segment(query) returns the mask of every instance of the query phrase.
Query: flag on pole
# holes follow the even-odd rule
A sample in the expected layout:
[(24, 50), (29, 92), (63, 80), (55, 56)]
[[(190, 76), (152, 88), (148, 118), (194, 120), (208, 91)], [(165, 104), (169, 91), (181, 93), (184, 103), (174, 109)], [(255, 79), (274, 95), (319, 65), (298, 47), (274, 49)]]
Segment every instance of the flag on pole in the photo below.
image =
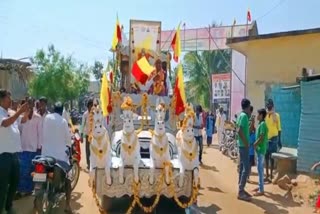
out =
[(145, 56), (144, 56), (133, 64), (132, 69), (132, 74), (138, 82), (139, 82), (144, 85), (147, 81), (150, 75), (155, 68), (154, 67), (150, 65)]
[(178, 115), (185, 111), (186, 98), (184, 84), (183, 71), (181, 63), (180, 65), (179, 63), (178, 68), (177, 76), (176, 78), (174, 91), (174, 95), (176, 99), (175, 114)]
[(180, 24), (179, 24), (175, 33), (173, 39), (171, 43), (171, 46), (174, 52), (174, 54), (173, 58), (175, 62), (178, 62), (179, 60), (180, 54), (181, 56), (181, 46), (180, 29)]
[(251, 14), (250, 9), (248, 9), (247, 14), (247, 22), (251, 22)]
[(112, 110), (111, 101), (111, 92), (109, 86), (109, 82), (107, 78), (105, 71), (103, 74), (101, 88), (100, 93), (101, 109), (102, 107), (103, 117), (108, 116), (109, 112), (110, 114)]
[(118, 15), (117, 17), (116, 24), (114, 33), (112, 43), (112, 50), (115, 51), (117, 47), (117, 46), (122, 40), (122, 34), (121, 27), (119, 22)]

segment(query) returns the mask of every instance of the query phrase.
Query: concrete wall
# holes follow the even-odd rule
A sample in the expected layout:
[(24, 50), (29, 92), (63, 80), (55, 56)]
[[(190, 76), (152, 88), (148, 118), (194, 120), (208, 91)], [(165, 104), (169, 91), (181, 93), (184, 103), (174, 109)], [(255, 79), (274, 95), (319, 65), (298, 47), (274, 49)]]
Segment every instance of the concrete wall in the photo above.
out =
[(267, 87), (273, 84), (278, 84), (283, 85), (295, 83), (297, 76), (301, 76), (301, 71), (303, 67), (315, 69), (316, 73), (319, 73), (320, 69), (320, 60), (318, 59), (320, 54), (320, 33), (316, 34), (311, 34), (296, 36), (291, 36), (266, 39), (262, 39), (236, 43), (229, 45), (231, 47), (247, 56), (246, 87), (246, 94), (256, 108), (264, 107), (265, 103), (265, 91)]

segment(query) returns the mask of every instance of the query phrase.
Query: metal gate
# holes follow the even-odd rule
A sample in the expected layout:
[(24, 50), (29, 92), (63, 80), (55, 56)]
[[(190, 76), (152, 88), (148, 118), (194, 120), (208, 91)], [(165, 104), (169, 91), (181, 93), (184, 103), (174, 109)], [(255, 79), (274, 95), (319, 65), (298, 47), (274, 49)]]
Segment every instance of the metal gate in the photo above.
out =
[(296, 148), (298, 147), (298, 140), (300, 123), (301, 105), (301, 99), (300, 86), (293, 86), (289, 87), (273, 87), (271, 91), (271, 96), (274, 102), (275, 106), (275, 110), (279, 113), (281, 121), (281, 126), (282, 130), (281, 135), (281, 139), (283, 146), (287, 147)]

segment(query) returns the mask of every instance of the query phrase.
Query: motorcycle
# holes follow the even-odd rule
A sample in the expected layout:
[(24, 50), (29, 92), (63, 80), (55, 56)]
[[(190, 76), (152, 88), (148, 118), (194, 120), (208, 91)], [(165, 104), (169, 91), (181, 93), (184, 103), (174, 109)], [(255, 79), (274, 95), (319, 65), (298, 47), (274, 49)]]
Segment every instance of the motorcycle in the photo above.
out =
[(34, 191), (35, 195), (34, 204), (34, 210), (39, 214), (48, 214), (52, 212), (52, 208), (56, 205), (65, 194), (65, 179), (69, 179), (71, 182), (71, 189), (73, 190), (76, 186), (78, 182), (80, 173), (80, 168), (78, 160), (76, 159), (77, 153), (73, 143), (71, 147), (67, 145), (67, 150), (66, 152), (69, 158), (70, 170), (66, 173), (66, 177), (61, 180), (59, 184), (53, 185), (54, 172), (54, 168), (58, 167), (63, 170), (62, 164), (57, 162), (54, 158), (50, 157), (42, 156), (36, 156), (32, 161), (34, 168), (34, 172), (32, 173), (34, 185)]
[(224, 134), (223, 140), (221, 144), (221, 150), (223, 154), (227, 154), (231, 159), (236, 159), (238, 155), (238, 147), (236, 141), (236, 129), (226, 129), (223, 134)]

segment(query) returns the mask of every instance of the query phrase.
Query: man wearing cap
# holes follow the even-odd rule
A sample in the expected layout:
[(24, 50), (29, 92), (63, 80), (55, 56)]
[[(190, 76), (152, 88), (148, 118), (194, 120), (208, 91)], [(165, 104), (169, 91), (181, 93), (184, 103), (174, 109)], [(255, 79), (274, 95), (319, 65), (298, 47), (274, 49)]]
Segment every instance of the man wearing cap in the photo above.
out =
[[(278, 151), (278, 147), (280, 149), (282, 148), (281, 139), (281, 126), (280, 115), (274, 111), (274, 104), (272, 99), (269, 99), (267, 103), (267, 115), (265, 119), (266, 124), (268, 129), (268, 142), (269, 140), (268, 149), (265, 157), (266, 163), (266, 180), (270, 182), (273, 178), (274, 161), (272, 158), (272, 153), (274, 153)], [(271, 163), (270, 174), (269, 173), (269, 162)]]

